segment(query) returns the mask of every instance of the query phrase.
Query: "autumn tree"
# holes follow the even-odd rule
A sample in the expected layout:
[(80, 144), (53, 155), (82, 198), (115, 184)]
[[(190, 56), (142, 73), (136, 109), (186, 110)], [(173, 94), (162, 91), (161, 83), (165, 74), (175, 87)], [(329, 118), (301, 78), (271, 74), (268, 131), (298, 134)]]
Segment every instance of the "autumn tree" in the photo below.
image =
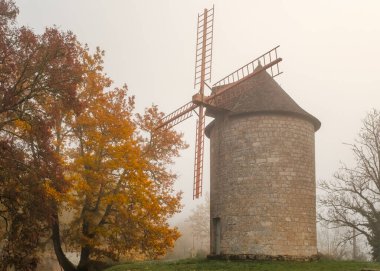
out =
[(53, 237), (64, 240), (65, 244), (76, 251), (80, 251), (80, 260), (77, 268), (72, 265), (62, 253), (58, 258), (65, 270), (88, 270), (91, 260), (107, 257), (116, 260), (122, 255), (130, 253), (141, 253), (152, 259), (165, 254), (168, 248), (172, 247), (179, 234), (177, 230), (169, 227), (167, 219), (180, 210), (180, 193), (174, 193), (173, 186), (176, 176), (167, 169), (172, 160), (185, 145), (181, 139), (181, 135), (169, 130), (156, 130), (156, 127), (163, 115), (154, 107), (147, 109), (143, 115), (134, 114), (134, 96), (128, 96), (127, 87), (110, 89), (111, 81), (102, 72), (102, 52), (98, 50), (93, 56), (87, 54), (84, 59), (88, 68), (84, 83), (79, 89), (79, 100), (83, 108), (81, 114), (69, 114), (56, 125), (57, 149), (66, 161), (65, 175), (72, 185), (72, 190), (61, 204), (70, 211), (73, 217), (67, 226), (61, 223), (64, 229), (62, 236)]
[(82, 66), (79, 58), (81, 50), (73, 34), (59, 31), (54, 28), (47, 28), (43, 34), (38, 35), (26, 27), (18, 27), (15, 20), (19, 11), (12, 0), (0, 0), (0, 232), (1, 236), (0, 253), (0, 269), (5, 270), (9, 267), (13, 267), (17, 270), (31, 270), (35, 268), (38, 260), (36, 253), (41, 240), (49, 236), (51, 227), (54, 223), (54, 215), (57, 211), (46, 190), (47, 182), (59, 193), (65, 193), (68, 186), (63, 177), (60, 159), (56, 156), (52, 143), (52, 117), (45, 109), (47, 100), (53, 102), (50, 106), (58, 105), (67, 110), (74, 110), (78, 104), (76, 102), (76, 88), (82, 77)]
[(359, 235), (364, 235), (372, 249), (372, 256), (375, 261), (380, 261), (380, 208), (379, 204), (380, 200), (380, 112), (376, 110), (372, 110), (363, 121), (363, 125), (354, 144), (349, 145), (354, 155), (356, 164), (353, 168), (345, 165), (335, 174), (333, 180), (322, 182), (321, 187), (325, 192), (320, 201), (321, 205), (327, 208), (327, 213), (319, 215), (320, 220), (339, 227), (345, 227), (350, 229), (343, 240), (349, 240)]
[[(184, 146), (180, 135), (170, 130), (155, 130), (163, 115), (154, 105), (141, 115), (134, 114), (134, 97), (128, 96), (126, 87), (111, 89), (111, 80), (105, 76), (102, 70), (102, 53), (99, 49), (92, 56), (88, 49), (79, 44), (72, 33), (59, 31), (54, 28), (48, 28), (39, 36), (26, 27), (18, 27), (15, 21), (18, 11), (12, 0), (0, 0), (0, 203), (0, 232), (1, 236), (0, 251), (0, 270), (11, 268), (18, 270), (34, 270), (38, 262), (37, 249), (51, 238), (57, 259), (64, 270), (88, 270), (90, 260), (106, 256), (115, 259), (127, 253), (139, 253), (155, 258), (165, 253), (179, 235), (176, 229), (168, 226), (167, 219), (180, 209), (180, 194), (174, 193), (172, 186), (176, 176), (168, 170), (168, 165)], [(65, 255), (63, 245), (76, 249), (81, 254), (78, 267), (71, 263)], [(60, 220), (65, 213), (73, 217), (68, 225)]]

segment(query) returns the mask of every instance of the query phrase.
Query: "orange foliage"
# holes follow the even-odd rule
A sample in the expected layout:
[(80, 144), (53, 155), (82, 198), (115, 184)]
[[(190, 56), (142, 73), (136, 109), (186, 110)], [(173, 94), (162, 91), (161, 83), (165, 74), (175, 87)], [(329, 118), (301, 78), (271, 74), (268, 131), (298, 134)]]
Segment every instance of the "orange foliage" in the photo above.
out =
[(187, 146), (182, 142), (181, 135), (171, 130), (162, 130), (158, 131), (154, 129), (162, 115), (156, 107), (149, 108), (143, 115), (134, 115), (134, 96), (128, 96), (126, 85), (120, 88), (109, 89), (111, 82), (101, 71), (101, 58), (102, 52), (98, 50), (94, 56), (86, 55), (85, 59), (88, 69), (85, 82), (80, 89), (79, 99), (83, 108), (81, 114), (71, 115), (71, 120), (61, 127), (71, 130), (67, 134), (71, 144), (59, 146), (66, 155), (67, 175), (72, 183), (72, 190), (65, 205), (75, 212), (75, 217), (67, 228), (66, 237), (70, 246), (81, 250), (82, 254), (88, 254), (88, 258), (82, 257), (79, 265), (86, 265), (89, 259), (93, 257), (107, 256), (116, 259), (131, 252), (142, 253), (153, 259), (166, 253), (167, 249), (173, 247), (175, 241), (179, 236), (177, 229), (169, 227), (167, 219), (180, 210), (181, 194), (173, 192), (173, 186), (176, 176), (168, 170), (168, 165), (172, 162), (172, 158), (179, 155), (179, 150)]
[[(102, 52), (98, 49), (92, 56), (87, 48), (82, 46), (71, 32), (64, 33), (54, 28), (48, 28), (40, 35), (25, 27), (17, 27), (14, 22), (19, 11), (12, 0), (0, 0), (0, 204), (0, 269), (34, 270), (38, 261), (37, 252), (42, 243), (51, 238), (58, 261), (65, 271), (87, 270), (90, 259), (106, 256), (116, 259), (125, 254), (144, 254), (148, 257), (155, 258), (165, 253), (179, 236), (177, 229), (169, 227), (167, 219), (180, 210), (181, 194), (173, 192), (173, 184), (177, 176), (167, 169), (181, 149), (186, 147), (182, 140), (182, 136), (171, 130), (154, 130), (163, 114), (154, 106), (141, 115), (134, 113), (134, 97), (128, 95), (127, 87), (110, 89), (112, 82), (102, 71)], [(80, 262), (77, 268), (67, 259), (62, 248), (62, 242), (80, 251)], [(69, 225), (61, 223), (58, 214), (68, 210), (73, 218)]]
[(18, 27), (15, 22), (18, 12), (14, 2), (10, 0), (0, 0), (0, 187), (0, 269), (31, 270), (35, 269), (38, 262), (37, 252), (40, 246), (51, 234), (51, 225), (55, 223), (56, 205), (56, 198), (62, 198), (67, 191), (68, 184), (63, 177), (60, 157), (56, 154), (52, 144), (54, 115), (50, 114), (49, 108), (60, 107), (65, 111), (78, 110), (76, 90), (82, 79), (83, 69), (80, 57), (82, 50), (74, 35), (69, 32), (63, 32), (55, 28), (48, 28), (41, 34), (36, 34), (30, 29), (26, 27)]

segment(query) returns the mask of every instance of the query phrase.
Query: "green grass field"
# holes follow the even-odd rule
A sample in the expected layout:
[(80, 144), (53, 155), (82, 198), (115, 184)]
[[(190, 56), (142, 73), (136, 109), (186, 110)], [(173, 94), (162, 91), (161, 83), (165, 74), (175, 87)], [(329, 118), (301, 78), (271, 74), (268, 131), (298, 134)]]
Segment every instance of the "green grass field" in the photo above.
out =
[(127, 263), (119, 265), (106, 269), (106, 271), (135, 271), (139, 270), (150, 271), (183, 271), (206, 270), (227, 270), (236, 271), (240, 270), (269, 271), (305, 271), (303, 270), (312, 271), (358, 271), (371, 269), (380, 271), (380, 264), (378, 263), (363, 262), (343, 261), (337, 261), (323, 260), (315, 262), (277, 262), (257, 261), (253, 262), (243, 261), (228, 261), (208, 260), (204, 260), (188, 259), (190, 260), (168, 261), (153, 261), (145, 262)]

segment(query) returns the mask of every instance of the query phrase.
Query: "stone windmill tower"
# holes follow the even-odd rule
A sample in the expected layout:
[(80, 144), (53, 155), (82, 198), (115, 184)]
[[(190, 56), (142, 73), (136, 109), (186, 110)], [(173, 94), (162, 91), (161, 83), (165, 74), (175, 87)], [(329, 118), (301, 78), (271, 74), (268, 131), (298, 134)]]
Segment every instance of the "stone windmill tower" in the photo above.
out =
[[(280, 74), (279, 63), (283, 60), (277, 56), (277, 46), (214, 84), (212, 88), (206, 83), (211, 81), (211, 75), (214, 7), (198, 15), (194, 88), (199, 91), (192, 96), (192, 100), (161, 119), (156, 129), (165, 129), (178, 124), (192, 116), (197, 108), (197, 114), (193, 198), (199, 198), (202, 193), (204, 138), (205, 133), (210, 139), (211, 167), (210, 203), (211, 231), (211, 257), (239, 258), (276, 257), (285, 257), (290, 259), (311, 257), (316, 254), (315, 166), (314, 157), (314, 132), (318, 130), (321, 124), (317, 119), (299, 107), (272, 78)], [(215, 119), (205, 128), (205, 115)], [(211, 89), (211, 95), (205, 96), (206, 88)]]
[[(262, 257), (269, 259), (276, 257), (294, 259), (311, 257), (317, 253), (316, 242), (316, 206), (314, 134), (320, 127), (321, 123), (314, 117), (302, 109), (276, 82), (265, 70), (249, 79), (243, 78), (228, 91), (238, 94), (223, 100), (223, 95), (228, 95), (228, 92), (221, 94), (214, 109), (209, 108), (205, 113), (215, 118), (206, 128), (206, 135), (210, 138), (211, 182), (210, 186), (211, 248), (211, 255), (228, 258), (253, 258)], [(228, 84), (214, 87), (214, 93), (223, 90)]]

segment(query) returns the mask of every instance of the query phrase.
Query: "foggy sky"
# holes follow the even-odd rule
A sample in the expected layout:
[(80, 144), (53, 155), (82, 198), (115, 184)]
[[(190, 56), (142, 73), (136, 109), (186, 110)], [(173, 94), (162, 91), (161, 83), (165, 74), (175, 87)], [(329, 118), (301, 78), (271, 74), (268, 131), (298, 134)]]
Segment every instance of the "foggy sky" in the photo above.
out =
[[(284, 61), (279, 65), (284, 73), (276, 78), (284, 90), (305, 110), (318, 118), (322, 123), (322, 127), (316, 134), (316, 180), (329, 179), (339, 166), (340, 160), (352, 165), (353, 161), (350, 150), (343, 142), (352, 143), (361, 126), (361, 121), (372, 107), (380, 109), (379, 99), (380, 95), (380, 32), (380, 1), (350, 1), (344, 0), (304, 1), (193, 1), (69, 0), (16, 0), (20, 10), (18, 21), (20, 25), (27, 25), (40, 33), (46, 26), (57, 25), (60, 29), (73, 31), (82, 43), (87, 43), (93, 51), (97, 45), (106, 51), (104, 70), (115, 81), (115, 86), (127, 83), (131, 94), (136, 95), (138, 112), (142, 112), (144, 107), (156, 104), (167, 114), (191, 100), (191, 96), (196, 93), (193, 87), (197, 14), (214, 3), (215, 9), (212, 83), (216, 81), (275, 46), (280, 44), (279, 55)], [(192, 190), (195, 132), (195, 117), (175, 127), (185, 134), (185, 139), (191, 146), (183, 152), (172, 169), (180, 175), (175, 188), (184, 191), (185, 214), (177, 216), (177, 220), (185, 216), (198, 202), (192, 202)], [(209, 190), (209, 143), (208, 138), (205, 143), (206, 158), (205, 163), (205, 191)]]

